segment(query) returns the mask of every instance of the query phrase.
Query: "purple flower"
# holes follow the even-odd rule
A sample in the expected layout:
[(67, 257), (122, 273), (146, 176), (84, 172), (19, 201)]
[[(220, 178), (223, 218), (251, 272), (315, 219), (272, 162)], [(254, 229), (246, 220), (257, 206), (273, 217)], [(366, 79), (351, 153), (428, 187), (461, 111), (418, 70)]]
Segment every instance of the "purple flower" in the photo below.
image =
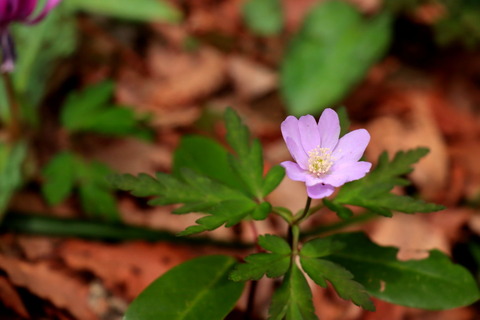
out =
[(0, 45), (2, 52), (2, 62), (0, 69), (3, 72), (13, 72), (16, 55), (13, 41), (9, 29), (9, 25), (14, 22), (19, 22), (27, 24), (35, 24), (41, 21), (48, 13), (52, 9), (62, 1), (60, 0), (47, 0), (43, 9), (37, 16), (32, 16), (39, 0), (0, 0)]
[(295, 162), (287, 161), (281, 163), (290, 179), (305, 182), (308, 196), (315, 199), (327, 197), (333, 193), (335, 187), (339, 187), (347, 182), (359, 179), (365, 176), (371, 167), (371, 163), (359, 160), (363, 154), (370, 139), (369, 133), (364, 129), (355, 130), (345, 135), (339, 139), (340, 131), (339, 117), (333, 109), (325, 109), (317, 123), (312, 115), (303, 116), (298, 119), (289, 115), (281, 125), (282, 135)]

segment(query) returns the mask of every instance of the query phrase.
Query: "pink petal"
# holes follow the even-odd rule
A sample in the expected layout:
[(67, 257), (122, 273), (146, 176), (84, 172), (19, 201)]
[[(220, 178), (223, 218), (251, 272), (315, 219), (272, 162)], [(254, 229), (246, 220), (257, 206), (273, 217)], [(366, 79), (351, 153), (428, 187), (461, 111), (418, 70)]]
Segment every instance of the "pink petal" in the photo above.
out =
[(327, 197), (331, 195), (334, 191), (334, 187), (330, 185), (326, 185), (318, 184), (319, 185), (311, 186), (307, 187), (307, 193), (310, 198), (315, 199), (319, 199)]
[(28, 18), (33, 12), (36, 6), (38, 1), (36, 0), (24, 0), (22, 4), (15, 14), (15, 19), (18, 20), (24, 20)]
[(7, 5), (8, 1), (3, 0), (1, 1), (0, 2), (0, 22), (6, 22), (7, 18)]
[(329, 184), (335, 187), (338, 187), (350, 181), (357, 180), (362, 178), (370, 171), (372, 164), (368, 162), (360, 161), (362, 162), (347, 162), (336, 164), (331, 168), (332, 173), (328, 174), (324, 179), (324, 183)]
[(300, 135), (298, 125), (298, 119), (293, 116), (289, 116), (282, 122), (281, 127), (281, 129), (282, 135), (286, 143), (288, 137), (294, 140), (297, 144), (298, 145), (300, 145)]
[(294, 159), (302, 169), (307, 169), (308, 167), (308, 157), (304, 150), (291, 138), (287, 136), (286, 140), (286, 144), (288, 149), (290, 153)]
[(38, 16), (32, 19), (30, 19), (27, 21), (26, 22), (30, 24), (35, 24), (39, 22), (44, 19), (47, 14), (63, 0), (47, 0), (47, 2), (45, 6)]
[(298, 122), (299, 129), (302, 145), (306, 153), (307, 153), (314, 149), (320, 145), (320, 135), (318, 131), (318, 127), (317, 123), (315, 119), (312, 115), (301, 116)]
[(309, 173), (305, 180), (306, 186), (311, 186), (324, 183), (325, 182), (323, 177), (317, 177), (310, 174)]
[(359, 129), (348, 133), (340, 139), (332, 155), (336, 162), (350, 161), (354, 162), (359, 160), (362, 156), (370, 140), (370, 136), (367, 130), (363, 129)]
[(323, 111), (318, 123), (318, 128), (320, 136), (320, 146), (323, 148), (328, 148), (331, 150), (333, 150), (338, 142), (339, 137), (341, 128), (340, 129), (340, 125), (339, 118), (337, 114), (333, 109), (328, 108)]
[(287, 176), (292, 180), (296, 181), (300, 181), (304, 182), (307, 175), (308, 175), (297, 163), (290, 161), (285, 161), (280, 164), (280, 165), (284, 167), (286, 171)]

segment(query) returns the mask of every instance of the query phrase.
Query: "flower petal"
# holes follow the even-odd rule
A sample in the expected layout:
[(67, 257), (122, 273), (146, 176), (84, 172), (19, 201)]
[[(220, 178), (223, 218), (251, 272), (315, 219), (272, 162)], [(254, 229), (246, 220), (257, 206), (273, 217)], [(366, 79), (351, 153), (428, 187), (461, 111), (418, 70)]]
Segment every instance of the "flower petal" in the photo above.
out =
[(288, 137), (294, 140), (299, 146), (300, 142), (300, 135), (298, 125), (298, 119), (293, 116), (289, 116), (282, 122), (281, 127), (281, 129), (282, 135), (285, 141), (285, 143)]
[(339, 118), (337, 114), (333, 109), (328, 108), (323, 111), (318, 123), (318, 128), (320, 136), (320, 146), (323, 148), (328, 148), (331, 150), (333, 150), (338, 142), (339, 137), (341, 129), (340, 126)]
[(324, 183), (324, 178), (322, 177), (317, 177), (310, 174), (308, 174), (305, 180), (306, 186), (311, 186)]
[(372, 164), (368, 162), (361, 161), (359, 162), (346, 162), (337, 164), (332, 167), (332, 173), (324, 177), (323, 182), (331, 185), (335, 187), (338, 187), (348, 182), (362, 178), (370, 171)]
[(367, 130), (363, 129), (359, 129), (348, 133), (340, 139), (332, 155), (336, 162), (339, 163), (345, 161), (349, 162), (358, 161), (362, 156), (370, 140), (370, 136)]
[(290, 161), (285, 161), (280, 164), (280, 165), (285, 168), (287, 176), (292, 180), (305, 182), (306, 176), (308, 175), (297, 163)]
[(32, 19), (30, 19), (27, 21), (25, 21), (29, 24), (35, 24), (39, 22), (44, 19), (47, 14), (63, 0), (47, 0), (47, 1), (44, 8), (43, 9), (38, 15), (38, 16)]
[(24, 0), (20, 7), (15, 14), (15, 19), (21, 21), (27, 19), (33, 12), (36, 6), (38, 1), (36, 0)]
[(312, 186), (308, 186), (307, 189), (307, 193), (310, 198), (315, 199), (319, 199), (327, 197), (331, 195), (334, 191), (334, 187), (330, 185), (326, 185), (318, 184), (319, 185)]
[(18, 13), (21, 9), (20, 7), (24, 5), (21, 0), (20, 1), (18, 0), (3, 0), (11, 5), (9, 5), (9, 7), (7, 3), (7, 9), (8, 19), (12, 21), (17, 19), (17, 15)]
[(298, 126), (302, 145), (306, 153), (307, 153), (314, 149), (320, 145), (320, 135), (318, 131), (318, 127), (317, 123), (315, 119), (312, 115), (301, 116), (298, 122)]
[(5, 20), (7, 12), (6, 13), (7, 7), (7, 5), (8, 1), (0, 1), (0, 21), (3, 22)]
[(308, 157), (304, 150), (291, 138), (287, 136), (286, 143), (287, 147), (290, 153), (299, 166), (303, 169), (307, 169), (308, 167)]

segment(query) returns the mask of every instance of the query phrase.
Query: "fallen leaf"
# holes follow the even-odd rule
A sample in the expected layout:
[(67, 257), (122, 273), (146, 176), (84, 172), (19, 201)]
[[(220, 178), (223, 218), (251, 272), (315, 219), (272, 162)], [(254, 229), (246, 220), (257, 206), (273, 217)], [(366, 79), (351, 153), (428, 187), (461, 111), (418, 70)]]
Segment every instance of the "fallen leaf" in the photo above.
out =
[(31, 293), (49, 301), (58, 308), (62, 308), (68, 310), (76, 319), (94, 320), (99, 318), (92, 310), (91, 306), (88, 305), (89, 290), (85, 284), (71, 275), (46, 262), (29, 263), (15, 258), (0, 255), (0, 268), (7, 274), (8, 278), (14, 285), (28, 289)]
[[(398, 150), (406, 150), (421, 147), (429, 147), (430, 153), (414, 166), (415, 170), (410, 175), (410, 177), (419, 189), (422, 195), (427, 199), (435, 198), (446, 186), (448, 179), (449, 160), (446, 145), (441, 132), (433, 118), (430, 106), (429, 91), (403, 91), (401, 103), (408, 107), (408, 111), (403, 118), (391, 116), (381, 116), (371, 121), (366, 127), (371, 136), (371, 141), (366, 151), (366, 155), (369, 160), (377, 159), (380, 153), (386, 150), (392, 158)], [(398, 100), (385, 101), (386, 106), (390, 103), (397, 104)], [(399, 96), (395, 95), (391, 99)]]
[(233, 55), (228, 60), (228, 71), (239, 97), (247, 100), (251, 100), (266, 94), (277, 88), (277, 75), (274, 71), (259, 63), (238, 55)]
[(158, 243), (132, 242), (117, 244), (116, 245), (84, 241), (80, 240), (67, 240), (58, 249), (59, 254), (68, 266), (74, 270), (91, 272), (101, 279), (106, 288), (131, 300), (134, 298), (154, 280), (159, 276), (174, 266), (197, 255), (192, 250), (166, 243)]
[(12, 285), (5, 277), (0, 277), (0, 299), (3, 304), (8, 308), (12, 309), (19, 315), (24, 318), (31, 318), (21, 298), (18, 294), (16, 289)]

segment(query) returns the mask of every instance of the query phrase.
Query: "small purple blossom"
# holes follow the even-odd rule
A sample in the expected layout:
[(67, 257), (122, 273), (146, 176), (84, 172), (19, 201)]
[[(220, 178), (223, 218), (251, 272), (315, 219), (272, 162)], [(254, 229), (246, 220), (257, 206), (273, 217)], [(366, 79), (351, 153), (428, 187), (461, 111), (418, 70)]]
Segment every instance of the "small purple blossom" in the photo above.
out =
[(13, 40), (9, 31), (9, 25), (14, 22), (19, 22), (27, 24), (35, 24), (43, 20), (48, 13), (57, 5), (62, 1), (60, 0), (47, 0), (43, 9), (35, 16), (33, 16), (34, 11), (38, 3), (38, 0), (0, 0), (0, 45), (2, 53), (2, 62), (0, 68), (2, 72), (13, 72), (16, 56), (15, 49)]
[(370, 134), (364, 129), (360, 129), (350, 132), (339, 139), (340, 131), (340, 125), (338, 115), (334, 110), (328, 108), (323, 111), (318, 123), (312, 115), (303, 116), (298, 119), (293, 116), (289, 116), (281, 123), (281, 130), (288, 149), (295, 162), (287, 161), (281, 163), (290, 179), (297, 181), (305, 182), (308, 196), (315, 199), (327, 197), (334, 192), (335, 187), (339, 187), (348, 182), (362, 178), (370, 171), (371, 163), (360, 160), (370, 140)]

